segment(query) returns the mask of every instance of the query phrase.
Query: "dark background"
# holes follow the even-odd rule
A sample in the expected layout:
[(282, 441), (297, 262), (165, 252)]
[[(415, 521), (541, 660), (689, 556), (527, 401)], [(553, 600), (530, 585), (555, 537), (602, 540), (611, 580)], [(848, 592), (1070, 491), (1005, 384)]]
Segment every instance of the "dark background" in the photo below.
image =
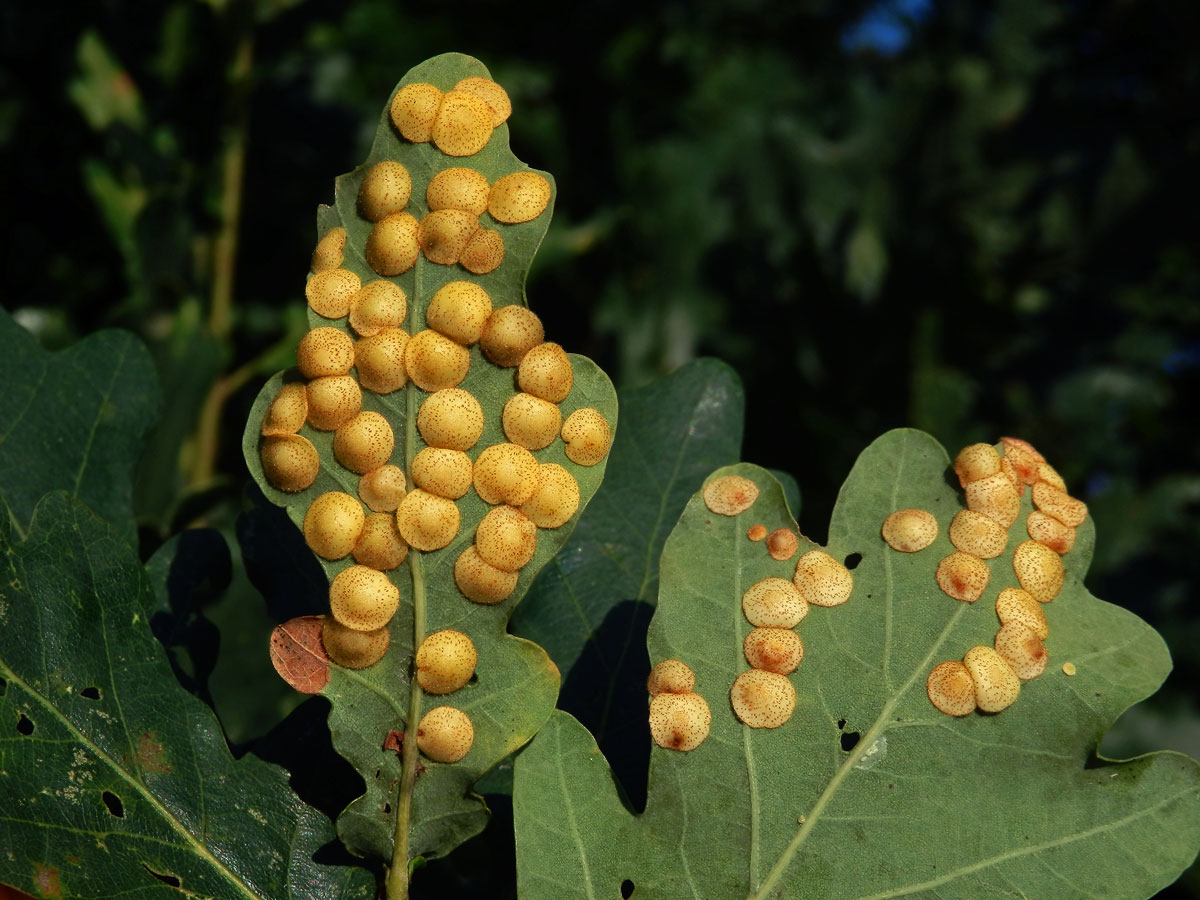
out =
[[(159, 363), (168, 409), (141, 466), (137, 500), (145, 555), (181, 528), (203, 523), (231, 532), (247, 501), (239, 435), (261, 380), (286, 365), (304, 324), (303, 284), (315, 235), (314, 206), (331, 199), (333, 178), (363, 159), (384, 99), (408, 68), (443, 50), (479, 56), (513, 97), (512, 145), (519, 158), (557, 177), (556, 217), (529, 279), (529, 298), (553, 339), (598, 361), (621, 387), (644, 382), (698, 355), (718, 355), (740, 371), (749, 398), (744, 459), (794, 473), (804, 490), (803, 531), (820, 541), (838, 487), (860, 449), (885, 429), (906, 424), (931, 431), (952, 453), (967, 442), (1019, 435), (1041, 448), (1095, 515), (1099, 542), (1088, 582), (1094, 594), (1132, 609), (1164, 633), (1177, 665), (1164, 690), (1120, 721), (1104, 748), (1123, 755), (1166, 746), (1200, 756), (1197, 704), (1200, 464), (1192, 396), (1200, 385), (1200, 4), (1162, 0), (940, 2), (928, 0), (747, 2), (443, 3), (99, 0), (88, 4), (0, 4), (0, 190), (6, 215), (2, 304), (53, 349), (107, 325), (133, 329), (147, 341)], [(250, 700), (227, 687), (261, 675), (266, 616), (242, 574), (231, 590), (252, 599), (213, 616), (225, 630), (212, 693), (235, 742), (261, 734), (296, 702), (285, 690)], [(1200, 896), (1200, 877), (1190, 876), (1162, 896)]]

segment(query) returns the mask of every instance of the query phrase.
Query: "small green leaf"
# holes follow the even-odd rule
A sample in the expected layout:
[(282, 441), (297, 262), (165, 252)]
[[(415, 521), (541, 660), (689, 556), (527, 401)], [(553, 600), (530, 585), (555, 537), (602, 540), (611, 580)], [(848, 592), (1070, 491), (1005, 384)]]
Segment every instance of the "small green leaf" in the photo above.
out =
[(27, 538), (20, 538), (6, 515), (0, 518), (0, 724), (5, 729), (0, 780), (6, 811), (0, 822), (0, 880), (38, 896), (87, 897), (105, 896), (178, 897), (181, 891), (201, 897), (307, 900), (312, 897), (371, 898), (374, 882), (366, 871), (318, 865), (312, 856), (333, 837), (330, 821), (295, 798), (283, 769), (248, 758), (234, 762), (213, 712), (178, 685), (148, 622), (156, 603), (150, 581), (123, 537), (68, 495), (53, 492), (37, 506)]
[[(1181, 755), (1161, 752), (1118, 764), (1095, 755), (1099, 740), (1119, 713), (1157, 689), (1170, 665), (1160, 637), (1133, 614), (1092, 597), (1081, 583), (1095, 543), (1090, 520), (1079, 528), (1076, 546), (1064, 559), (1067, 584), (1046, 611), (1051, 664), (1043, 675), (1024, 684), (1016, 704), (998, 714), (951, 718), (931, 707), (924, 685), (932, 666), (992, 640), (998, 626), (993, 602), (1000, 588), (1016, 585), (1011, 556), (1030, 505), (1028, 491), (1007, 552), (989, 563), (992, 584), (979, 603), (959, 603), (937, 589), (933, 570), (951, 548), (945, 529), (962, 502), (947, 476), (948, 460), (941, 446), (919, 431), (897, 430), (882, 436), (862, 454), (838, 497), (826, 550), (839, 561), (860, 553), (850, 602), (835, 608), (814, 608), (798, 627), (806, 655), (791, 679), (799, 696), (792, 719), (778, 729), (751, 729), (738, 722), (728, 700), (733, 679), (747, 667), (741, 644), (749, 629), (739, 601), (747, 586), (766, 576), (791, 578), (796, 560), (777, 562), (744, 538), (748, 521), (793, 527), (780, 486), (764, 470), (744, 464), (725, 470), (754, 480), (762, 493), (751, 509), (731, 519), (712, 514), (699, 496), (693, 497), (663, 551), (661, 598), (647, 639), (652, 661), (678, 657), (691, 666), (712, 713), (711, 735), (690, 754), (652, 747), (647, 810), (637, 817), (623, 806), (606, 763), (584, 728), (559, 712), (517, 759), (514, 793), (519, 886), (523, 899), (616, 896), (626, 880), (644, 898), (911, 897), (974, 900), (986, 896), (1146, 898), (1178, 876), (1200, 848), (1200, 765)], [(913, 555), (894, 552), (881, 540), (880, 526), (890, 512), (907, 506), (927, 509), (942, 527), (933, 545)], [(1079, 674), (1069, 678), (1059, 667), (1073, 661)]]
[(18, 528), (27, 528), (38, 500), (49, 491), (63, 490), (82, 501), (117, 528), (127, 542), (136, 543), (136, 525), (133, 518), (131, 473), (141, 451), (143, 436), (157, 418), (161, 400), (154, 368), (144, 345), (129, 332), (101, 331), (62, 352), (48, 353), (4, 311), (0, 311), (0, 424), (0, 493), (7, 501)]
[[(400, 864), (420, 857), (444, 855), (485, 826), (488, 811), (470, 787), (488, 770), (527, 741), (550, 715), (558, 689), (559, 671), (539, 646), (506, 633), (507, 619), (540, 570), (567, 539), (579, 514), (560, 529), (539, 529), (536, 555), (521, 571), (514, 594), (496, 607), (472, 603), (457, 589), (453, 569), (458, 556), (473, 544), (476, 526), (490, 507), (472, 490), (457, 502), (462, 526), (449, 546), (426, 554), (412, 549), (403, 565), (388, 574), (401, 593), (400, 610), (389, 624), (390, 646), (382, 661), (360, 671), (332, 665), (323, 692), (332, 705), (329, 721), (335, 747), (364, 777), (367, 792), (340, 816), (338, 832), (351, 852)], [(356, 273), (364, 284), (379, 278), (365, 261), (364, 248), (374, 225), (357, 211), (358, 190), (369, 168), (384, 159), (402, 162), (414, 185), (407, 211), (420, 220), (427, 211), (426, 188), (430, 179), (444, 168), (466, 166), (481, 172), (491, 184), (505, 174), (528, 170), (508, 149), (508, 125), (499, 125), (482, 151), (465, 159), (446, 156), (431, 143), (413, 144), (401, 138), (390, 120), (388, 99), (368, 159), (355, 171), (337, 179), (334, 205), (318, 210), (318, 235), (340, 226), (347, 231), (342, 267)], [(413, 268), (391, 280), (405, 291), (408, 304), (407, 330), (412, 335), (426, 327), (425, 312), (435, 291), (451, 281), (468, 280), (486, 289), (495, 307), (525, 303), (524, 284), (530, 264), (548, 226), (553, 204), (553, 192), (549, 207), (532, 221), (507, 226), (482, 215), (481, 224), (501, 232), (505, 248), (503, 264), (489, 274), (473, 275), (458, 265), (436, 265), (421, 255)], [(316, 431), (306, 424), (300, 433), (317, 447), (321, 471), (312, 487), (290, 495), (277, 490), (264, 476), (260, 456), (260, 428), (268, 405), (290, 374), (280, 374), (268, 382), (251, 412), (243, 444), (248, 467), (270, 501), (286, 508), (291, 519), (300, 526), (311, 501), (328, 490), (357, 496), (359, 476), (339, 465), (333, 453), (333, 433)], [(479, 653), (476, 680), (450, 695), (425, 696), (410, 674), (415, 650), (429, 633), (450, 627), (468, 635)], [(500, 419), (505, 402), (517, 392), (516, 370), (491, 364), (476, 345), (470, 348), (470, 372), (459, 386), (480, 401), (485, 417), (484, 435), (469, 452), (473, 462), (490, 445), (507, 442)], [(431, 707), (454, 705), (468, 714), (474, 726), (474, 744), (465, 759), (449, 765), (416, 758), (413, 720)], [(409, 472), (413, 457), (424, 445), (415, 426), (416, 413), (428, 395), (412, 383), (388, 395), (363, 390), (363, 409), (381, 413), (392, 426), (396, 445), (391, 461)], [(591, 360), (571, 354), (575, 385), (559, 407), (564, 420), (576, 409), (593, 407), (616, 429), (616, 395), (609, 380)], [(481, 62), (458, 54), (445, 54), (411, 70), (399, 84), (430, 83), (447, 92), (464, 77), (489, 75)], [(569, 460), (559, 439), (533, 454), (539, 462), (554, 462), (566, 468), (579, 483), (582, 510), (601, 482), (606, 462), (585, 468)], [(310, 325), (350, 329), (345, 319), (331, 321), (309, 312)], [(404, 753), (385, 747), (392, 732), (409, 735)], [(352, 560), (322, 563), (330, 580)]]

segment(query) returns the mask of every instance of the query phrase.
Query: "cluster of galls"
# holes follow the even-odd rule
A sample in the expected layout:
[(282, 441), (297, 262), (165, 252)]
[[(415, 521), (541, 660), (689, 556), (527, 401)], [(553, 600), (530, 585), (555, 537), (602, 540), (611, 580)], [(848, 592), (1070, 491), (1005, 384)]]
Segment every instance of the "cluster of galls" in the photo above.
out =
[[(962, 717), (977, 709), (995, 713), (1010, 706), (1019, 696), (1020, 683), (1043, 673), (1049, 658), (1044, 642), (1050, 632), (1041, 605), (1053, 601), (1065, 583), (1061, 557), (1073, 548), (1076, 528), (1087, 518), (1086, 504), (1070, 496), (1060, 475), (1031, 444), (1016, 438), (1001, 438), (1001, 451), (983, 442), (967, 446), (957, 455), (953, 467), (965, 492), (967, 508), (958, 512), (949, 526), (949, 537), (956, 551), (940, 561), (935, 578), (942, 591), (954, 599), (974, 603), (986, 591), (991, 572), (984, 560), (1001, 556), (1008, 544), (1008, 531), (1020, 514), (1021, 495), (1031, 485), (1034, 507), (1025, 524), (1029, 539), (1021, 542), (1013, 552), (1013, 569), (1020, 587), (1001, 590), (995, 603), (1000, 625), (992, 647), (974, 646), (961, 661), (946, 661), (934, 668), (927, 679), (927, 693), (934, 706), (946, 713)], [(929, 512), (915, 508), (894, 512), (884, 521), (882, 536), (893, 549), (914, 553), (930, 545), (938, 533), (938, 522)]]
[[(367, 171), (358, 196), (359, 213), (375, 224), (365, 247), (365, 260), (382, 278), (365, 283), (343, 266), (346, 229), (334, 227), (318, 241), (305, 294), (312, 309), (327, 320), (346, 319), (350, 330), (330, 325), (312, 329), (297, 346), (297, 364), (304, 381), (285, 385), (269, 406), (262, 428), (261, 458), (265, 475), (282, 492), (299, 492), (313, 485), (320, 468), (319, 452), (300, 432), (304, 426), (333, 434), (333, 454), (339, 466), (358, 475), (358, 498), (337, 490), (317, 496), (305, 514), (303, 529), (307, 546), (326, 560), (355, 559), (333, 579), (322, 641), (332, 661), (348, 668), (365, 668), (380, 660), (388, 648), (388, 623), (398, 608), (399, 592), (386, 573), (403, 564), (410, 548), (431, 552), (450, 545), (461, 527), (457, 502), (472, 488), (492, 508), (477, 526), (474, 544), (460, 554), (453, 569), (456, 583), (467, 599), (494, 605), (512, 595), (521, 568), (535, 555), (538, 528), (558, 528), (574, 517), (580, 502), (579, 484), (564, 466), (541, 462), (532, 455), (561, 437), (570, 462), (594, 466), (606, 456), (612, 439), (609, 424), (596, 409), (582, 407), (563, 420), (559, 407), (574, 386), (571, 361), (561, 346), (544, 341), (542, 321), (522, 305), (494, 306), (489, 293), (473, 281), (457, 280), (444, 285), (432, 296), (425, 313), (426, 328), (411, 335), (402, 327), (408, 315), (408, 296), (391, 278), (411, 269), (422, 252), (430, 263), (462, 266), (474, 275), (490, 272), (503, 262), (504, 244), (499, 232), (478, 225), (484, 212), (505, 225), (530, 221), (546, 211), (551, 191), (545, 177), (521, 171), (489, 183), (479, 171), (458, 167), (445, 169), (431, 178), (425, 195), (430, 212), (419, 222), (404, 210), (411, 198), (412, 178), (401, 163), (384, 160)], [(503, 88), (486, 79), (470, 78), (444, 94), (433, 85), (409, 85), (398, 92), (391, 107), (392, 120), (405, 139), (432, 142), (448, 156), (466, 156), (480, 151), (512, 110)], [(476, 651), (469, 637), (457, 631), (440, 631), (425, 638), (414, 659), (418, 684), (429, 693), (446, 694), (464, 686), (475, 671)], [(485, 413), (477, 398), (462, 388), (476, 343), (490, 363), (515, 370), (518, 389), (500, 414), (507, 441), (471, 456), (484, 431)], [(424, 446), (413, 456), (409, 473), (391, 462), (396, 438), (385, 416), (362, 408), (363, 389), (385, 396), (411, 383), (425, 393), (415, 421)], [(416, 730), (421, 751), (438, 762), (456, 762), (470, 749), (474, 732), (468, 717), (453, 707), (436, 707), (423, 717)]]

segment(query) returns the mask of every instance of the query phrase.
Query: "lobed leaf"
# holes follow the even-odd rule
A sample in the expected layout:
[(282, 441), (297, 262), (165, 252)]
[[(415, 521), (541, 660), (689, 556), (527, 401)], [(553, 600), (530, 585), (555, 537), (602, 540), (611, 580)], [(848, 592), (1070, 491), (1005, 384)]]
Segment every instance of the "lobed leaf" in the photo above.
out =
[(146, 348), (133, 334), (120, 331), (101, 331), (60, 352), (48, 352), (4, 311), (0, 310), (0, 409), (0, 491), (20, 528), (27, 527), (40, 497), (53, 490), (66, 490), (119, 529), (127, 543), (136, 544), (136, 525), (133, 514), (131, 474), (142, 449), (142, 438), (157, 418), (161, 400), (154, 368)]
[(251, 758), (234, 761), (213, 712), (176, 682), (162, 646), (151, 633), (149, 617), (158, 607), (150, 580), (123, 536), (66, 493), (52, 493), (37, 505), (27, 537), (21, 537), (7, 516), (0, 517), (0, 625), (6, 638), (0, 651), (0, 719), (6, 730), (0, 749), (0, 796), (5, 797), (5, 814), (0, 819), (0, 880), (43, 897), (179, 897), (181, 890), (191, 896), (269, 900), (326, 897), (364, 900), (374, 896), (374, 879), (366, 870), (321, 865), (313, 857), (334, 837), (330, 821), (294, 796), (284, 770)]
[[(899, 430), (883, 435), (861, 455), (837, 500), (827, 551), (840, 561), (860, 555), (848, 604), (814, 609), (798, 627), (806, 655), (792, 678), (799, 699), (790, 721), (778, 729), (750, 729), (736, 720), (728, 699), (732, 680), (747, 667), (741, 645), (749, 629), (739, 602), (746, 587), (766, 576), (791, 577), (796, 560), (776, 561), (744, 537), (749, 521), (794, 528), (780, 486), (763, 470), (745, 463), (725, 470), (754, 480), (761, 494), (749, 510), (730, 519), (710, 513), (699, 495), (691, 500), (663, 550), (661, 598), (647, 640), (652, 661), (679, 657), (696, 671), (696, 688), (713, 711), (710, 737), (690, 754), (652, 747), (648, 803), (640, 816), (625, 809), (604, 759), (585, 729), (559, 712), (517, 760), (513, 797), (521, 897), (615, 896), (666, 897), (976, 898), (993, 896), (1146, 898), (1178, 876), (1200, 847), (1200, 768), (1194, 760), (1166, 752), (1117, 763), (1097, 756), (1097, 744), (1117, 715), (1158, 688), (1171, 665), (1161, 638), (1133, 614), (1092, 597), (1082, 583), (1096, 537), (1090, 519), (1079, 528), (1076, 546), (1064, 559), (1067, 584), (1045, 611), (1051, 664), (1043, 676), (1024, 683), (1017, 703), (997, 714), (953, 718), (937, 711), (925, 696), (925, 678), (935, 664), (992, 641), (998, 625), (993, 603), (1000, 588), (1017, 585), (1012, 566), (1015, 531), (1007, 552), (988, 562), (992, 579), (985, 597), (973, 605), (949, 599), (933, 581), (938, 560), (953, 550), (945, 531), (962, 502), (942, 447), (919, 431)], [(910, 507), (927, 509), (942, 526), (932, 546), (916, 554), (895, 553), (884, 544), (879, 528), (890, 511)], [(1077, 667), (1072, 678), (1059, 668), (1069, 660)], [(1031, 508), (1027, 491), (1020, 523)]]
[[(320, 690), (331, 702), (329, 721), (335, 748), (360, 771), (367, 791), (339, 817), (338, 833), (354, 854), (394, 861), (393, 869), (424, 856), (443, 855), (483, 827), (488, 811), (470, 787), (501, 759), (525, 743), (550, 715), (558, 689), (559, 671), (540, 646), (505, 633), (508, 617), (539, 571), (564, 543), (580, 513), (560, 529), (539, 529), (536, 554), (521, 571), (515, 592), (498, 606), (484, 606), (468, 601), (455, 585), (454, 561), (473, 542), (476, 525), (490, 508), (473, 490), (457, 502), (462, 524), (452, 543), (431, 553), (411, 549), (405, 562), (388, 575), (401, 593), (400, 609), (388, 626), (391, 645), (381, 661), (361, 671), (328, 664), (328, 681)], [(503, 174), (528, 170), (509, 150), (507, 124), (498, 125), (485, 149), (467, 158), (446, 157), (433, 144), (413, 144), (400, 137), (389, 119), (388, 101), (367, 160), (358, 169), (337, 179), (334, 204), (318, 211), (318, 235), (340, 226), (348, 232), (341, 265), (367, 282), (379, 278), (365, 261), (364, 249), (373, 225), (357, 211), (358, 190), (369, 168), (381, 160), (399, 160), (414, 180), (408, 211), (419, 219), (426, 213), (425, 188), (433, 174), (453, 166), (470, 166), (492, 183)], [(407, 329), (412, 335), (425, 327), (425, 311), (434, 292), (449, 281), (470, 280), (486, 289), (496, 307), (525, 303), (524, 284), (530, 263), (546, 231), (553, 207), (553, 178), (543, 173), (552, 187), (550, 206), (531, 222), (509, 225), (486, 222), (502, 233), (506, 251), (501, 267), (478, 277), (459, 267), (433, 264), (422, 255), (412, 269), (389, 280), (403, 288), (408, 300)], [(270, 400), (295, 373), (280, 373), (265, 386), (251, 413), (244, 439), (246, 461), (266, 496), (300, 526), (311, 500), (329, 490), (357, 496), (358, 476), (342, 467), (333, 456), (333, 434), (305, 426), (300, 433), (317, 447), (321, 470), (311, 487), (291, 495), (276, 489), (262, 473), (259, 430)], [(450, 695), (426, 696), (412, 676), (413, 653), (427, 634), (447, 627), (463, 632), (472, 639), (480, 659), (471, 683)], [(433, 706), (456, 706), (471, 717), (476, 735), (470, 753), (457, 764), (441, 764), (417, 758), (412, 734), (415, 719)], [(476, 397), (484, 409), (485, 425), (482, 439), (468, 452), (473, 462), (486, 447), (507, 441), (499, 418), (505, 402), (517, 392), (514, 370), (489, 363), (477, 346), (470, 347), (470, 370), (460, 386)], [(412, 383), (386, 396), (363, 389), (363, 409), (384, 414), (397, 438), (392, 460), (408, 472), (415, 453), (424, 446), (415, 426), (416, 413), (428, 394)], [(609, 379), (589, 359), (571, 354), (575, 386), (559, 406), (564, 419), (577, 408), (594, 407), (616, 429), (616, 397)], [(464, 77), (489, 75), (480, 62), (460, 54), (445, 54), (411, 70), (399, 84), (431, 83), (446, 91)], [(584, 467), (567, 459), (561, 438), (533, 456), (565, 467), (579, 482), (582, 510), (600, 483), (606, 463)], [(345, 319), (332, 321), (310, 312), (310, 324), (349, 330)], [(351, 561), (321, 562), (330, 580)]]

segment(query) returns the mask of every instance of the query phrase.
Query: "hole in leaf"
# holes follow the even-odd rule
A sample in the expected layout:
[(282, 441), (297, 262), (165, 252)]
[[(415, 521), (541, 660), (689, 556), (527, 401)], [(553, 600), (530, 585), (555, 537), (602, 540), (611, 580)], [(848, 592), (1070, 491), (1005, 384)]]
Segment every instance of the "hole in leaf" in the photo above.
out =
[(848, 752), (854, 749), (860, 738), (860, 733), (855, 731), (853, 732), (844, 732), (840, 737), (841, 750)]
[(622, 900), (628, 900), (633, 894), (635, 887), (634, 883), (630, 879), (625, 879), (621, 884), (620, 888)]
[(384, 810), (385, 815), (390, 815), (392, 811), (391, 803), (385, 803)]
[(119, 797), (107, 790), (102, 792), (101, 798), (109, 813), (115, 817), (120, 818), (124, 818), (123, 804)]
[(472, 673), (467, 683), (473, 685), (478, 683), (478, 677), (477, 673)]
[(0, 678), (0, 696), (4, 696), (6, 692), (7, 683), (5, 679)]
[(844, 560), (844, 564), (847, 569), (852, 570), (858, 566), (862, 559), (862, 554), (856, 552), (848, 555)]
[(837, 721), (837, 727), (840, 729), (844, 729), (848, 721), (842, 718)]
[(181, 880), (174, 875), (156, 872), (144, 863), (142, 863), (143, 868), (157, 880), (172, 887), (177, 888), (181, 888)]
[(374, 777), (377, 779), (381, 777), (381, 769), (376, 769)]
[(32, 721), (27, 718), (24, 714), (20, 714), (19, 719), (16, 726), (16, 730), (22, 735), (27, 736), (31, 735), (34, 731), (34, 725)]
[(82, 697), (92, 700), (101, 700), (101, 695), (99, 689), (96, 687), (92, 686), (83, 689), (80, 693)]

